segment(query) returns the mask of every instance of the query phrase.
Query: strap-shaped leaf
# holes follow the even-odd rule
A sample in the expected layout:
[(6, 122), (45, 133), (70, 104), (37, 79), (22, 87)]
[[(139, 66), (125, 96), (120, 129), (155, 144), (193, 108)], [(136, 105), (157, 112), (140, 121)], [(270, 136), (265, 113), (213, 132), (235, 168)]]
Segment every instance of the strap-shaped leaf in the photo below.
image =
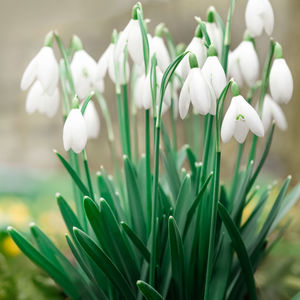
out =
[(125, 222), (121, 222), (121, 225), (124, 230), (124, 231), (137, 249), (138, 249), (140, 253), (149, 264), (150, 261), (150, 253), (146, 246), (144, 244), (139, 238), (133, 231)]
[(164, 299), (152, 286), (145, 282), (141, 280), (140, 280), (136, 282), (139, 289), (142, 293), (146, 299), (147, 300), (162, 300)]
[(12, 227), (8, 227), (8, 232), (11, 237), (23, 253), (33, 262), (51, 276), (58, 285), (60, 285), (67, 295), (73, 299), (80, 299), (76, 289), (65, 275), (54, 265), (29, 242), (26, 238)]
[(126, 299), (132, 300), (136, 299), (135, 291), (133, 291), (129, 284), (121, 273), (111, 260), (97, 245), (90, 237), (78, 228), (74, 228), (74, 233), (79, 243), (89, 256), (99, 267), (109, 279), (122, 296)]
[(239, 231), (235, 224), (228, 213), (225, 207), (220, 203), (218, 203), (218, 212), (229, 234), (234, 248), (237, 254), (244, 276), (246, 284), (248, 288), (250, 299), (256, 300), (257, 299), (255, 282), (253, 274), (253, 269), (246, 248)]
[(82, 195), (90, 196), (90, 194), (88, 190), (85, 185), (72, 167), (62, 156), (62, 155), (55, 151), (56, 154), (62, 163), (63, 165), (70, 175), (75, 183), (81, 191), (84, 194)]
[(172, 275), (173, 278), (176, 283), (179, 294), (180, 299), (185, 299), (185, 277), (184, 260), (184, 256), (183, 245), (181, 237), (175, 219), (171, 216), (168, 223), (168, 234), (170, 250), (171, 257)]

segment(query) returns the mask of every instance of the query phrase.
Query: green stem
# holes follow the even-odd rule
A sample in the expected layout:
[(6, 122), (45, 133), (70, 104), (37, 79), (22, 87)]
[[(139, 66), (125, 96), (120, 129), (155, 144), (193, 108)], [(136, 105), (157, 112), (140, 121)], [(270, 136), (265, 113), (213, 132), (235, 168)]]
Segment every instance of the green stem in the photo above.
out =
[(126, 148), (127, 150), (126, 143), (126, 135), (125, 133), (123, 112), (121, 100), (121, 95), (120, 91), (116, 91), (116, 99), (117, 107), (118, 117), (120, 132), (121, 141), (122, 153), (123, 155), (127, 155), (127, 153)]
[(138, 138), (137, 121), (137, 115), (136, 113), (132, 113), (132, 117), (133, 135), (133, 140), (134, 146), (133, 151), (134, 149), (133, 156), (134, 161), (137, 165), (138, 161)]
[(173, 149), (174, 153), (176, 153), (177, 149), (177, 139), (176, 128), (176, 124), (174, 106), (174, 100), (172, 96), (171, 103), (171, 108), (170, 112), (171, 116), (171, 127), (172, 133)]
[(131, 160), (131, 145), (130, 126), (129, 116), (128, 101), (128, 95), (127, 84), (123, 84), (122, 87), (123, 103), (124, 125), (124, 129), (126, 141), (127, 154), (130, 160)]
[(193, 140), (194, 144), (193, 146), (194, 152), (197, 159), (199, 157), (200, 147), (200, 115), (198, 114), (193, 114)]
[(85, 148), (82, 152), (83, 162), (86, 175), (86, 177), (91, 198), (94, 199), (94, 194), (92, 184), (90, 173), (89, 167), (88, 164), (86, 151)]

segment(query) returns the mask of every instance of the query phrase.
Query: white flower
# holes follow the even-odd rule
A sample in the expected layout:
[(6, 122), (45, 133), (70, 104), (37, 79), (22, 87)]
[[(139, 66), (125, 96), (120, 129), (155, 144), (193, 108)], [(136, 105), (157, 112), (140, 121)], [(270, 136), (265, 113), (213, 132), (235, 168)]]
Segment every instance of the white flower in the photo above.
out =
[(70, 112), (68, 116), (64, 125), (63, 132), (63, 140), (64, 148), (67, 152), (70, 148), (71, 149), (77, 154), (81, 152), (85, 147), (87, 142), (87, 130), (86, 123), (80, 109), (78, 108), (73, 108)]
[(125, 28), (120, 34), (116, 46), (115, 54), (115, 58), (118, 59), (123, 52), (127, 42), (128, 52), (131, 58), (137, 65), (141, 65), (144, 64), (143, 47), (142, 36), (138, 20), (132, 19), (131, 19)]
[[(203, 40), (199, 37), (195, 36), (187, 47), (185, 51), (189, 51), (192, 53), (196, 56), (199, 67), (202, 68), (207, 56), (207, 51)], [(184, 80), (187, 76), (190, 69), (189, 60), (188, 56), (186, 55), (182, 60), (179, 65), (178, 68), (178, 72)]]
[(242, 41), (240, 45), (232, 52), (229, 54), (228, 63), (228, 72), (229, 76), (235, 79), (239, 86), (241, 86), (245, 83), (250, 87), (255, 84), (259, 77), (259, 59), (253, 44), (251, 41)]
[(276, 102), (281, 103), (288, 103), (291, 99), (293, 92), (293, 78), (290, 70), (284, 58), (278, 58), (274, 60), (270, 73), (270, 82), (269, 80), (270, 89), (272, 97)]
[(45, 45), (31, 61), (27, 67), (23, 75), (21, 82), (21, 89), (24, 90), (28, 89), (31, 84), (37, 79), (41, 84), (45, 92), (50, 95), (54, 92), (58, 84), (59, 76), (58, 64), (54, 55), (53, 49)]
[(254, 37), (260, 36), (264, 30), (269, 36), (272, 34), (274, 25), (274, 15), (272, 7), (269, 0), (249, 0), (246, 9), (245, 14), (246, 26), (251, 36)]
[[(87, 137), (91, 139), (94, 139), (98, 137), (100, 129), (100, 123), (99, 116), (97, 112), (96, 108), (93, 102), (91, 101), (90, 100), (87, 106), (83, 115), (86, 124), (87, 132)], [(80, 109), (82, 106), (81, 104)]]
[(205, 25), (206, 25), (206, 29), (211, 41), (211, 44), (215, 46), (219, 57), (221, 56), (222, 52), (223, 36), (221, 28), (214, 22), (206, 22)]
[[(80, 99), (86, 98), (94, 87), (95, 78), (95, 74), (97, 63), (84, 49), (75, 52), (70, 66), (74, 83), (76, 93)], [(98, 85), (97, 89), (102, 86)]]
[(284, 114), (282, 110), (278, 104), (272, 99), (270, 95), (267, 94), (264, 99), (262, 113), (262, 120), (264, 127), (265, 131), (267, 131), (273, 120), (277, 126), (282, 130), (286, 130), (287, 128), (287, 122)]
[(166, 70), (170, 63), (170, 57), (166, 46), (162, 37), (156, 36), (152, 37), (154, 38), (149, 39), (149, 37), (148, 37), (150, 49), (150, 57), (152, 57), (154, 53), (155, 55), (156, 53), (157, 63), (161, 71), (163, 72)]
[[(115, 44), (110, 44), (98, 61), (95, 73), (95, 77), (94, 82), (103, 82), (105, 76), (108, 70), (108, 73), (111, 79), (114, 83), (116, 83), (115, 74), (116, 70), (118, 73), (118, 77), (120, 85), (121, 84), (125, 84), (129, 81), (130, 69), (128, 62), (127, 60), (125, 66), (124, 63), (124, 52), (122, 52), (118, 58), (117, 62), (117, 66), (115, 66), (114, 55)], [(124, 65), (126, 69), (126, 74), (125, 72)]]
[(191, 101), (193, 106), (195, 113), (199, 113), (205, 116), (211, 110), (212, 104), (213, 106), (209, 87), (200, 69), (198, 68), (192, 68), (189, 73), (183, 85), (179, 98), (179, 113), (181, 118), (184, 119), (187, 115), (190, 104)]
[(244, 143), (248, 133), (249, 129), (256, 135), (260, 137), (264, 137), (264, 128), (262, 122), (259, 117), (255, 109), (240, 95), (232, 98), (231, 103), (224, 117), (221, 130), (221, 137), (223, 142), (226, 143), (230, 140), (232, 136), (240, 143)]
[(204, 64), (203, 68), (202, 69), (202, 73), (209, 85), (211, 92), (212, 102), (210, 113), (214, 115), (216, 110), (216, 101), (220, 96), (222, 92), (226, 85), (226, 76), (223, 68), (219, 61), (218, 57), (216, 56), (209, 56)]
[(36, 81), (32, 86), (29, 91), (27, 96), (26, 105), (26, 109), (27, 113), (31, 114), (37, 111), (42, 114), (44, 114), (51, 118), (55, 115), (58, 109), (59, 105), (60, 98), (58, 88), (56, 87), (54, 91), (51, 95), (48, 95), (44, 90), (40, 82)]

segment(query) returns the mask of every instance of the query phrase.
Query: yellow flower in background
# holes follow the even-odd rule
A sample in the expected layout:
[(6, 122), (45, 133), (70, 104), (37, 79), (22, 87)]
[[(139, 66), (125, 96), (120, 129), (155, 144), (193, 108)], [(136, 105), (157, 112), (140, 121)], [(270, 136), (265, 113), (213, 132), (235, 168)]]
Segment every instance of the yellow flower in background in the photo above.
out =
[(9, 256), (16, 256), (20, 254), (20, 250), (11, 238), (12, 237), (8, 236), (4, 238), (2, 242), (2, 247), (3, 253)]
[(15, 203), (9, 206), (6, 211), (9, 219), (10, 219), (10, 222), (16, 225), (23, 225), (29, 222), (29, 215), (30, 217), (29, 211), (26, 205), (22, 203), (18, 202), (20, 203)]

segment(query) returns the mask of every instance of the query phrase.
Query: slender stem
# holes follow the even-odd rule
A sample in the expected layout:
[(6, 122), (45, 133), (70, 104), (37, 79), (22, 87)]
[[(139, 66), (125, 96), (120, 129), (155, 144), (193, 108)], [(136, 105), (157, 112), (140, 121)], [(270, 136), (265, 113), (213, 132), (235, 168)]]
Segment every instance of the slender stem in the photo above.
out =
[(134, 145), (133, 150), (133, 158), (135, 163), (137, 164), (138, 162), (138, 157), (139, 153), (138, 146), (138, 138), (137, 121), (137, 115), (136, 113), (132, 113), (132, 117), (133, 135), (133, 141)]
[(131, 145), (130, 126), (129, 116), (128, 101), (128, 95), (127, 84), (123, 84), (122, 86), (123, 104), (124, 129), (126, 141), (127, 154), (130, 160), (131, 160)]
[(177, 141), (176, 126), (175, 113), (174, 100), (172, 96), (171, 103), (171, 108), (170, 112), (171, 116), (171, 126), (172, 134), (173, 150), (175, 154), (177, 150)]
[(92, 184), (90, 173), (89, 167), (88, 164), (86, 151), (85, 148), (82, 152), (83, 162), (86, 175), (86, 177), (91, 198), (94, 199), (94, 194)]
[(125, 130), (124, 125), (123, 111), (122, 106), (121, 99), (121, 95), (120, 91), (116, 91), (116, 99), (117, 107), (118, 117), (120, 132), (121, 141), (122, 153), (123, 155), (127, 155), (127, 153), (126, 148), (127, 150), (126, 143), (126, 136), (124, 130)]
[(193, 114), (193, 140), (194, 144), (193, 146), (194, 152), (197, 158), (198, 158), (200, 150), (200, 115), (198, 114)]
[(146, 193), (148, 218), (147, 222), (148, 226), (148, 232), (150, 235), (151, 225), (152, 205), (151, 200), (152, 202), (151, 195), (151, 172), (150, 143), (150, 114), (149, 109), (145, 111), (145, 142), (146, 162)]

